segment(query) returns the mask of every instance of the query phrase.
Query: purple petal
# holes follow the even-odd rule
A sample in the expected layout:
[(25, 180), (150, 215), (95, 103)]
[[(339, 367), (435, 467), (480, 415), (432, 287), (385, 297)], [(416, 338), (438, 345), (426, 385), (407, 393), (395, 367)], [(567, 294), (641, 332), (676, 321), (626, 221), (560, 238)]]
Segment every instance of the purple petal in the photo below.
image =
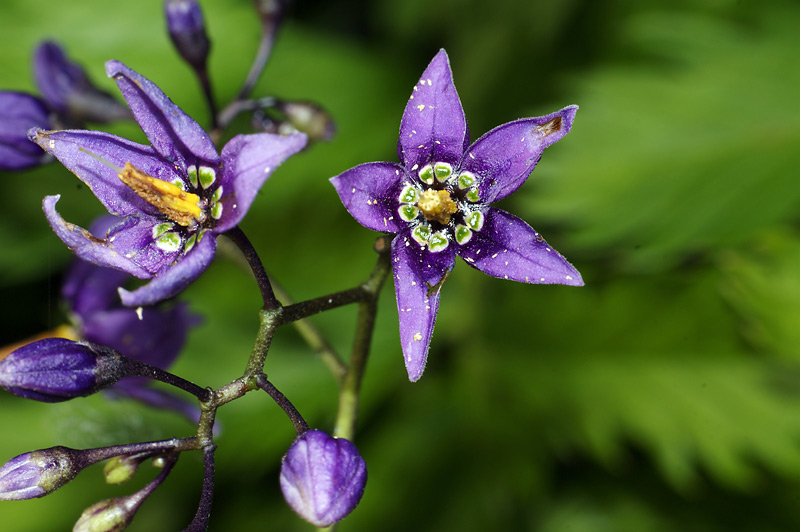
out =
[(152, 205), (144, 200), (120, 180), (118, 174), (127, 161), (148, 175), (170, 182), (182, 177), (176, 172), (175, 168), (159, 158), (149, 146), (141, 145), (107, 133), (81, 130), (46, 131), (35, 128), (29, 132), (30, 138), (44, 149), (54, 155), (61, 163), (87, 185), (110, 213), (121, 216), (143, 213), (152, 216), (160, 216), (159, 211)]
[(305, 134), (297, 133), (284, 136), (267, 133), (246, 135), (238, 135), (230, 140), (223, 148), (222, 153), (223, 168), (220, 183), (224, 190), (220, 200), (223, 206), (222, 216), (216, 228), (216, 232), (223, 232), (237, 225), (245, 215), (262, 185), (278, 166), (305, 147), (307, 140)]
[(471, 240), (458, 250), (458, 254), (471, 266), (494, 277), (536, 284), (560, 284), (576, 286), (582, 286), (583, 282), (580, 273), (555, 250), (548, 245), (540, 235), (522, 220), (502, 210), (490, 207), (487, 211), (483, 228), (479, 231), (475, 231)]
[(119, 308), (95, 313), (82, 323), (82, 337), (88, 341), (110, 347), (128, 357), (165, 369), (172, 364), (184, 346), (190, 324), (195, 323), (195, 317), (189, 313), (185, 304), (178, 304), (171, 308), (149, 307), (143, 309), (140, 318), (136, 311), (130, 308)]
[(570, 131), (578, 106), (572, 105), (545, 116), (518, 120), (504, 124), (493, 129), (474, 142), (465, 152), (460, 169), (472, 172), (479, 178), (480, 199), (482, 203), (488, 204), (508, 196), (524, 183), (541, 157), (544, 149), (564, 137)]
[(405, 224), (399, 224), (397, 217), (397, 209), (399, 205), (400, 184), (405, 172), (401, 166), (393, 163), (376, 162), (362, 164), (330, 179), (346, 209), (363, 226), (376, 231), (398, 233)]
[(43, 201), (43, 209), (46, 217), (57, 236), (81, 259), (97, 265), (117, 269), (143, 279), (150, 278), (151, 274), (128, 258), (109, 247), (105, 241), (97, 238), (83, 228), (65, 221), (55, 209), (55, 205), (60, 198), (59, 195), (45, 197)]
[[(129, 277), (127, 273), (114, 269), (102, 267), (79, 259), (75, 259), (66, 273), (62, 287), (62, 296), (69, 304), (70, 310), (84, 320), (94, 313), (105, 310), (120, 302), (117, 290)], [(96, 343), (105, 344), (103, 342), (92, 340)]]
[(416, 164), (420, 167), (433, 162), (446, 162), (456, 167), (469, 141), (466, 119), (454, 84), (447, 54), (444, 50), (440, 50), (427, 67), (420, 80), (415, 86), (405, 109), (401, 122), (398, 149), (398, 156), (408, 170)]
[(418, 245), (410, 236), (410, 231), (406, 230), (398, 235), (392, 242), (391, 256), (399, 319), (400, 336), (404, 360), (410, 381), (415, 382), (420, 378), (425, 368), (428, 351), (438, 309), (441, 284), (454, 266), (455, 244), (451, 243), (446, 250), (436, 253), (432, 253)]
[(68, 110), (67, 100), (71, 92), (83, 86), (91, 85), (84, 70), (78, 65), (68, 60), (62, 48), (54, 42), (43, 42), (35, 49), (33, 68), (35, 81), (44, 99), (55, 109), (61, 113), (66, 114)]
[(114, 78), (137, 121), (153, 147), (161, 156), (180, 167), (184, 173), (188, 165), (196, 164), (198, 159), (212, 166), (219, 165), (220, 159), (213, 142), (200, 125), (175, 104), (152, 82), (118, 61), (108, 61), (105, 66), (108, 76)]
[[(75, 259), (70, 266), (66, 273), (62, 284), (61, 297), (68, 302), (70, 310), (84, 320), (93, 313), (111, 308), (120, 305), (117, 289), (130, 277), (127, 273), (115, 269), (101, 267), (83, 260)], [(104, 215), (95, 220), (89, 228), (89, 232), (96, 237), (103, 238), (110, 229), (120, 220), (112, 215)]]
[(31, 127), (50, 127), (47, 109), (41, 100), (31, 95), (23, 93), (6, 91), (0, 91), (0, 170), (19, 170), (37, 165), (47, 160), (47, 155), (38, 147), (28, 139), (27, 132)]
[(216, 248), (216, 234), (209, 232), (197, 242), (190, 252), (179, 259), (177, 263), (155, 277), (145, 285), (133, 291), (129, 291), (122, 288), (119, 289), (120, 296), (124, 305), (134, 307), (150, 305), (175, 296), (184, 289), (205, 270), (213, 258)]

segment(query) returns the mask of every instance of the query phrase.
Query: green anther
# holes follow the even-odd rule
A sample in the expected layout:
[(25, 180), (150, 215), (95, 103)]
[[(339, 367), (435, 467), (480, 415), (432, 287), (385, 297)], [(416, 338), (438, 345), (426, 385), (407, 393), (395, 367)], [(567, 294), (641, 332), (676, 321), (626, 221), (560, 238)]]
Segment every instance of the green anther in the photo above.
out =
[(475, 211), (466, 216), (466, 222), (469, 227), (474, 230), (477, 231), (481, 230), (484, 224), (485, 218), (483, 214), (479, 211)]
[(196, 165), (192, 165), (187, 168), (188, 179), (193, 188), (197, 188), (198, 184), (198, 175)]
[(219, 186), (214, 192), (211, 199), (211, 202), (218, 202), (220, 199), (222, 195), (223, 187)]
[(416, 219), (419, 213), (419, 209), (414, 205), (402, 204), (398, 209), (398, 213), (401, 219), (407, 222), (410, 222)]
[(468, 227), (464, 225), (458, 225), (455, 230), (455, 238), (458, 244), (464, 245), (471, 240), (472, 236), (472, 230)]
[(449, 244), (449, 240), (446, 235), (441, 232), (438, 232), (431, 235), (428, 242), (429, 250), (432, 252), (438, 252), (442, 251), (447, 248)]
[(153, 239), (158, 239), (162, 235), (173, 228), (173, 223), (162, 223), (153, 227), (152, 234)]
[(452, 167), (449, 163), (441, 162), (435, 163), (433, 168), (436, 179), (440, 182), (444, 182), (451, 176), (453, 172)]
[(203, 189), (206, 189), (214, 183), (216, 179), (216, 174), (213, 168), (201, 166), (198, 171), (199, 177), (199, 182)]
[(419, 197), (419, 191), (414, 187), (408, 184), (401, 192), (399, 199), (400, 203), (414, 204), (418, 201)]
[(469, 202), (476, 203), (480, 200), (479, 196), (479, 192), (477, 187), (473, 187), (475, 188), (472, 188), (467, 192), (466, 197)]
[(178, 187), (182, 190), (186, 190), (184, 181), (180, 178), (175, 178), (172, 182), (172, 184), (176, 185)]
[(200, 232), (197, 239), (197, 242), (200, 242), (208, 231), (208, 229), (204, 229), (200, 231)]
[(213, 218), (218, 220), (221, 216), (223, 211), (223, 205), (221, 202), (217, 202), (212, 205), (211, 212), (212, 219)]
[(430, 165), (425, 165), (419, 172), (419, 176), (420, 180), (429, 185), (433, 184), (434, 180), (434, 168)]
[(430, 228), (425, 225), (418, 225), (412, 232), (412, 236), (417, 242), (423, 246), (427, 244), (431, 234)]
[(475, 181), (475, 176), (470, 172), (465, 171), (459, 175), (457, 180), (459, 189), (466, 189), (471, 188)]
[(168, 232), (157, 238), (156, 243), (157, 247), (166, 252), (174, 252), (181, 248), (180, 247), (182, 242), (181, 236), (176, 232)]
[(184, 252), (187, 253), (193, 248), (197, 240), (197, 236), (196, 234), (192, 234), (187, 240), (184, 246)]

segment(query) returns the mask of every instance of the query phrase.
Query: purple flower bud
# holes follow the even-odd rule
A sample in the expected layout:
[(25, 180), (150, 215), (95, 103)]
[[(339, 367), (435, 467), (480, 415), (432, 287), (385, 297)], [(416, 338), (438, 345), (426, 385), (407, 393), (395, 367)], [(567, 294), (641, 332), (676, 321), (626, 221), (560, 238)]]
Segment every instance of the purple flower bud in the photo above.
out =
[(202, 10), (196, 0), (165, 0), (165, 12), (167, 23), (167, 28), (172, 41), (180, 55), (195, 69), (203, 69), (210, 49), (210, 42), (206, 33)]
[(84, 342), (77, 342), (61, 338), (46, 338), (26, 345), (12, 352), (0, 362), (0, 385), (8, 391), (22, 397), (45, 402), (58, 402), (81, 396), (87, 396), (115, 383), (124, 376), (127, 364), (126, 359), (111, 349)]
[(281, 489), (288, 504), (302, 518), (318, 527), (327, 527), (342, 519), (354, 509), (361, 499), (367, 478), (366, 464), (353, 443), (344, 438), (334, 438), (319, 430), (311, 430), (298, 437), (283, 458), (280, 476)]
[(50, 493), (73, 479), (83, 467), (76, 458), (76, 454), (74, 450), (61, 446), (25, 453), (12, 459), (0, 468), (0, 500), (22, 500), (41, 497)]
[(0, 91), (0, 170), (19, 170), (35, 166), (49, 159), (45, 152), (28, 139), (27, 133), (30, 128), (35, 127), (51, 128), (46, 106), (40, 99), (28, 94), (8, 91)]
[(128, 109), (108, 93), (97, 88), (90, 80), (82, 67), (68, 59), (60, 46), (53, 42), (43, 42), (37, 48), (34, 55), (34, 77), (44, 100), (63, 118), (80, 123), (88, 121), (105, 123), (109, 121), (132, 118)]

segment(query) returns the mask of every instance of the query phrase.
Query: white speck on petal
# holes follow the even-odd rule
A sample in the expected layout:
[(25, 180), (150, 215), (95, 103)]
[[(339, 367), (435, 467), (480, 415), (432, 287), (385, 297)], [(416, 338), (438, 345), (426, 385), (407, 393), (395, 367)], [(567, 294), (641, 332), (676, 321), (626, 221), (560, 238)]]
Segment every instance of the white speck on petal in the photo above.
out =
[(51, 150), (55, 148), (55, 144), (54, 140), (50, 139), (48, 143), (48, 144)]
[(420, 112), (424, 110), (425, 106), (424, 104), (421, 104), (417, 106), (417, 107)]
[(387, 220), (385, 216), (383, 219), (383, 221), (385, 226), (388, 226)]
[(416, 282), (412, 280), (411, 283), (412, 286), (416, 286)]
[(468, 154), (471, 159), (475, 159), (475, 157), (471, 152)]
[(355, 193), (356, 191), (355, 187), (354, 189), (353, 187), (351, 193)]
[(140, 321), (143, 320), (143, 307), (139, 306), (141, 307), (137, 307), (136, 312), (137, 316)]
[(545, 279), (543, 276), (541, 279), (540, 277), (540, 282), (544, 282), (545, 280)]
[(411, 169), (413, 171), (417, 170), (418, 166), (418, 164), (414, 164)]
[(496, 253), (492, 255), (491, 258), (496, 258), (498, 255), (498, 253)]
[(418, 331), (413, 337), (415, 341), (420, 341), (422, 340), (422, 336)]
[(567, 275), (566, 278), (566, 280), (572, 280), (573, 278), (571, 276)]
[(266, 168), (265, 166), (264, 173), (269, 173), (271, 171), (271, 167), (267, 166)]
[(428, 85), (431, 86), (432, 86), (432, 83), (430, 79), (427, 79)]

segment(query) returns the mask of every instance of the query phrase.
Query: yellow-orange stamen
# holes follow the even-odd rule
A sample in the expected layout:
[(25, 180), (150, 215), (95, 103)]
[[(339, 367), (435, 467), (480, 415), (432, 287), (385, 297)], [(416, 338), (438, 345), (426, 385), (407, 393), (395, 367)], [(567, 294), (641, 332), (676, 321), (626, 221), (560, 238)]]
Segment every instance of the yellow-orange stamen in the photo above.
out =
[(131, 188), (134, 192), (156, 208), (171, 220), (183, 226), (189, 226), (195, 223), (204, 221), (206, 215), (200, 205), (200, 196), (185, 191), (177, 185), (152, 177), (135, 167), (130, 162), (126, 162), (125, 166), (118, 176), (122, 182)]

